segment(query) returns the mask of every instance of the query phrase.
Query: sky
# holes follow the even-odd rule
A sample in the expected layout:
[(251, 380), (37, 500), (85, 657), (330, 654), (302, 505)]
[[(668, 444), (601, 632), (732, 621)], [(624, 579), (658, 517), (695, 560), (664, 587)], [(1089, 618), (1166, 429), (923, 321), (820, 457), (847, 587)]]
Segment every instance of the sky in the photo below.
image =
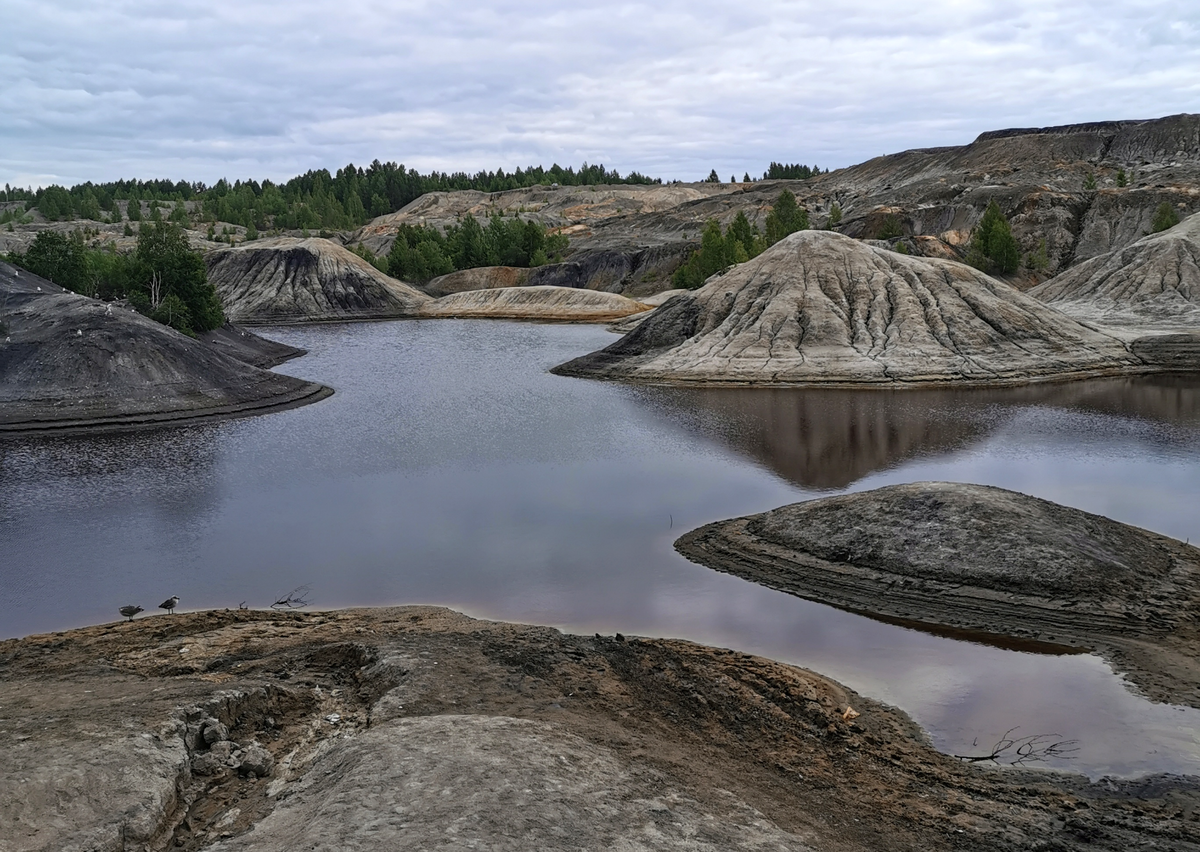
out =
[(967, 143), (984, 130), (1200, 112), (1200, 4), (1192, 0), (918, 0), (780, 1), (660, 0), (654, 3), (518, 0), (442, 3), (377, 0), (171, 0), (0, 0), (0, 183), (40, 186), (133, 177), (213, 182), (221, 177), (282, 180), (311, 169), (393, 160), (425, 172), (589, 163), (671, 179), (760, 175), (771, 161), (838, 167), (909, 148)]

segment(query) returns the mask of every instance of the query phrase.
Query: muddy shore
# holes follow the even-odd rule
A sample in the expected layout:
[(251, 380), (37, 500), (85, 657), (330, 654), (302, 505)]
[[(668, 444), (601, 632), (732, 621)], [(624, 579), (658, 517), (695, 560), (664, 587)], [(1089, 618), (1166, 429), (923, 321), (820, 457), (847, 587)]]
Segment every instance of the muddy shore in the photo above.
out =
[(1200, 849), (1200, 782), (1176, 777), (1090, 783), (1080, 776), (966, 764), (936, 752), (908, 717), (809, 671), (730, 651), (671, 640), (569, 635), (545, 628), (480, 621), (437, 607), (325, 612), (216, 611), (157, 616), (0, 643), (0, 819), (4, 852), (80, 849), (284, 850), (315, 843), (321, 848), (948, 850)]

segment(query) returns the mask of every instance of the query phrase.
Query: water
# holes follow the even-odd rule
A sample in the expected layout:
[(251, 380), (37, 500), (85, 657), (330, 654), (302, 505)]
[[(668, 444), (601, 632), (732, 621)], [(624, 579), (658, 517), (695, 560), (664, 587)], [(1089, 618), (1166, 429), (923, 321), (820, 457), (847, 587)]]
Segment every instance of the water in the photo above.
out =
[(267, 335), (311, 351), (280, 369), (336, 387), (336, 395), (314, 406), (256, 418), (122, 435), (0, 441), (0, 638), (115, 620), (118, 605), (136, 602), (150, 610), (173, 593), (189, 608), (261, 606), (306, 583), (317, 607), (422, 603), (446, 605), (481, 617), (554, 625), (570, 631), (682, 637), (804, 665), (909, 712), (946, 752), (976, 753), (1008, 730), (1078, 739), (1075, 759), (1048, 763), (1098, 776), (1170, 771), (1200, 774), (1200, 711), (1145, 702), (1094, 655), (1040, 656), (937, 637), (810, 603), (689, 563), (671, 548), (677, 535), (706, 522), (769, 509), (804, 498), (928, 478), (986, 483), (1020, 490), (1184, 539), (1200, 534), (1200, 380), (1120, 380), (997, 391), (871, 392), (630, 387), (552, 376), (547, 368), (612, 341), (611, 334), (594, 327), (440, 320), (270, 329)]

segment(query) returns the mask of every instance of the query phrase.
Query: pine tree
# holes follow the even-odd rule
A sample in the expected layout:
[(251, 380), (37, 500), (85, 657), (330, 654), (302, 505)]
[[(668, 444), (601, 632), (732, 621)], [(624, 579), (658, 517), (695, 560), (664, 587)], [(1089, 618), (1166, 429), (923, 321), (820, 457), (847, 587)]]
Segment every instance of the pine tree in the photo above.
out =
[(1173, 205), (1168, 202), (1162, 202), (1157, 208), (1152, 220), (1151, 233), (1159, 233), (1177, 225), (1181, 221)]
[(982, 270), (1009, 274), (1017, 270), (1020, 260), (1020, 252), (1007, 220), (997, 203), (993, 200), (989, 204), (983, 216), (972, 233), (968, 254), (968, 263)]
[(765, 237), (767, 246), (773, 245), (792, 233), (809, 228), (808, 212), (799, 206), (793, 193), (785, 188), (776, 199), (772, 209), (767, 217), (765, 225)]
[(834, 229), (840, 224), (843, 214), (839, 205), (835, 201), (831, 207), (826, 227), (829, 229)]
[(711, 171), (708, 177), (705, 182), (715, 183), (719, 183), (720, 179), (714, 167)]

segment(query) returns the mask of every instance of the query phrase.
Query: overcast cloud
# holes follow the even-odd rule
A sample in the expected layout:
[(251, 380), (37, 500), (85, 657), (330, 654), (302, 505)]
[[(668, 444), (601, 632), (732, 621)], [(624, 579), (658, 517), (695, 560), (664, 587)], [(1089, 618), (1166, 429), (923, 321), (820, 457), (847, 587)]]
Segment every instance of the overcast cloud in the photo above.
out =
[(304, 0), (173, 0), (0, 0), (0, 181), (21, 185), (151, 176), (211, 182), (222, 176), (282, 179), (310, 169), (390, 159), (424, 171), (592, 163), (670, 178), (760, 174), (771, 160), (837, 167), (905, 148), (967, 143), (983, 130), (1200, 111), (1200, 6), (1191, 0), (1094, 0), (1090, 2), (909, 0), (719, 3), (673, 0), (651, 4), (509, 0), (449, 3)]

